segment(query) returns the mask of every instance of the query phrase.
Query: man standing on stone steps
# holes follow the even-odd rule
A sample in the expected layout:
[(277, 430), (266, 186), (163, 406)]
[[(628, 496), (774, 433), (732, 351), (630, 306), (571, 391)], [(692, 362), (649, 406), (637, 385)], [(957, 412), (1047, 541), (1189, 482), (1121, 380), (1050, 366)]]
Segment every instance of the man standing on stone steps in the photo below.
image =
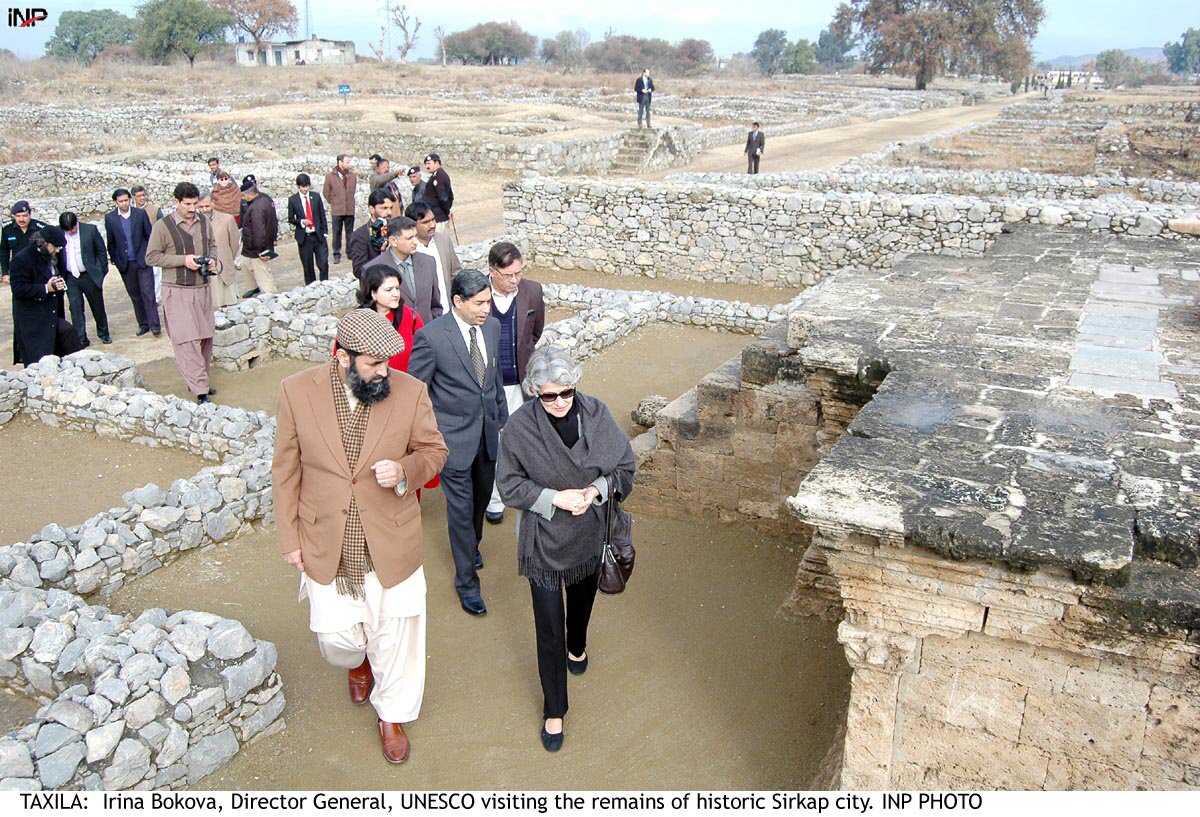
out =
[(744, 152), (747, 157), (748, 163), (747, 174), (757, 174), (759, 171), (759, 164), (761, 156), (765, 147), (765, 137), (760, 129), (759, 122), (753, 122), (751, 130), (748, 135)]
[(647, 130), (652, 127), (650, 119), (652, 95), (654, 90), (654, 84), (650, 74), (649, 68), (646, 68), (635, 82), (634, 89), (636, 93), (638, 108), (638, 128), (642, 128), (643, 111)]

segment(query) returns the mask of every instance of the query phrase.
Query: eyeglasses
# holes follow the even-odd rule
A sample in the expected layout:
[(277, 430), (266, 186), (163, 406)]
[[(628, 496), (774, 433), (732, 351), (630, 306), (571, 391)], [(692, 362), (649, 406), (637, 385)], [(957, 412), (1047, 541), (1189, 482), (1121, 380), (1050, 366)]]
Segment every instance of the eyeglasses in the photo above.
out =
[(557, 393), (543, 393), (539, 394), (539, 399), (546, 404), (551, 404), (555, 402), (560, 398), (565, 402), (571, 400), (574, 396), (576, 391), (575, 388), (569, 388)]
[(509, 280), (514, 280), (521, 277), (523, 273), (522, 269), (512, 273), (500, 271), (495, 268), (490, 268), (490, 273)]

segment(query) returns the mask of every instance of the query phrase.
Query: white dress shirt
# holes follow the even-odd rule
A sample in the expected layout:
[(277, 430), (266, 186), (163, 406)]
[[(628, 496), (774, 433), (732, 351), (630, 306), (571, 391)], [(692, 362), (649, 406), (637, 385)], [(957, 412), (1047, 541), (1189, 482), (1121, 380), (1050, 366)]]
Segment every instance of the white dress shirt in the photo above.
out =
[(481, 326), (472, 326), (463, 321), (455, 310), (450, 311), (462, 335), (464, 342), (469, 353), (471, 345), (471, 329), (476, 329), (477, 344), (486, 367), (488, 359), (488, 354), (484, 338), (484, 334)]
[(64, 250), (64, 257), (66, 269), (76, 278), (79, 278), (84, 269), (81, 251), (80, 236), (80, 232), (78, 228), (72, 233), (68, 232), (64, 232), (66, 243)]
[(442, 307), (443, 313), (451, 311), (450, 296), (446, 289), (445, 276), (441, 257), (432, 240), (427, 245), (418, 240), (417, 245), (417, 253), (424, 254), (432, 257), (435, 261), (437, 270), (436, 281), (438, 296)]

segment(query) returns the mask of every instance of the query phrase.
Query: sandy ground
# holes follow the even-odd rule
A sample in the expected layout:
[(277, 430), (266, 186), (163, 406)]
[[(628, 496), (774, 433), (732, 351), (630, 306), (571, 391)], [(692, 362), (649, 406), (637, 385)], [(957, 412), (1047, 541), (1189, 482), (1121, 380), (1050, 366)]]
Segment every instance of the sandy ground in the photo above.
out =
[(52, 521), (65, 527), (82, 523), (96, 513), (123, 505), (122, 494), (151, 482), (165, 489), (176, 479), (191, 476), (207, 464), (202, 458), (172, 449), (150, 447), (73, 430), (56, 429), (30, 418), (19, 417), (0, 427), (0, 459), (9, 469), (25, 463), (19, 477), (6, 480), (4, 513), (0, 517), (0, 545), (23, 541)]
[[(878, 150), (890, 142), (900, 141), (991, 120), (1018, 97), (995, 100), (973, 106), (933, 109), (904, 116), (773, 138), (768, 130), (764, 130), (767, 146), (760, 164), (760, 173), (827, 169), (862, 154)], [(746, 166), (742, 144), (711, 149), (702, 153), (690, 164), (647, 175), (647, 178), (660, 178), (678, 172), (743, 172)]]

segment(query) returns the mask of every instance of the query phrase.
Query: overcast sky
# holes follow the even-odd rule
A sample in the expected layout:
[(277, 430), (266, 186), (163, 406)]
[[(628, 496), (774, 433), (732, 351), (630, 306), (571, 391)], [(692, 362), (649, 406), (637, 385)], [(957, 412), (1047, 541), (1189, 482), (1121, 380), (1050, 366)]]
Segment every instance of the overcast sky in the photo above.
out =
[[(415, 56), (432, 56), (434, 49), (432, 29), (441, 24), (451, 33), (488, 20), (512, 19), (538, 37), (552, 36), (563, 29), (586, 28), (595, 41), (610, 29), (619, 34), (661, 38), (674, 42), (689, 36), (708, 40), (720, 56), (750, 49), (758, 32), (771, 26), (785, 29), (790, 37), (814, 40), (831, 19), (838, 0), (758, 0), (746, 6), (727, 0), (689, 0), (685, 2), (648, 2), (644, 0), (606, 0), (600, 3), (581, 3), (556, 0), (441, 0), (407, 4), (422, 24)], [(1045, 0), (1047, 15), (1033, 46), (1038, 59), (1097, 52), (1110, 47), (1132, 48), (1158, 45), (1179, 39), (1186, 27), (1200, 27), (1200, 4), (1195, 0)], [(369, 54), (367, 42), (378, 39), (384, 4), (373, 0), (309, 0), (312, 33), (329, 39), (354, 39), (360, 54)], [(30, 29), (0, 28), (0, 45), (24, 57), (41, 56), (58, 14), (64, 11), (112, 8), (132, 15), (139, 0), (31, 0), (49, 11), (51, 19)], [(304, 35), (304, 0), (294, 0), (302, 17), (296, 36)]]

